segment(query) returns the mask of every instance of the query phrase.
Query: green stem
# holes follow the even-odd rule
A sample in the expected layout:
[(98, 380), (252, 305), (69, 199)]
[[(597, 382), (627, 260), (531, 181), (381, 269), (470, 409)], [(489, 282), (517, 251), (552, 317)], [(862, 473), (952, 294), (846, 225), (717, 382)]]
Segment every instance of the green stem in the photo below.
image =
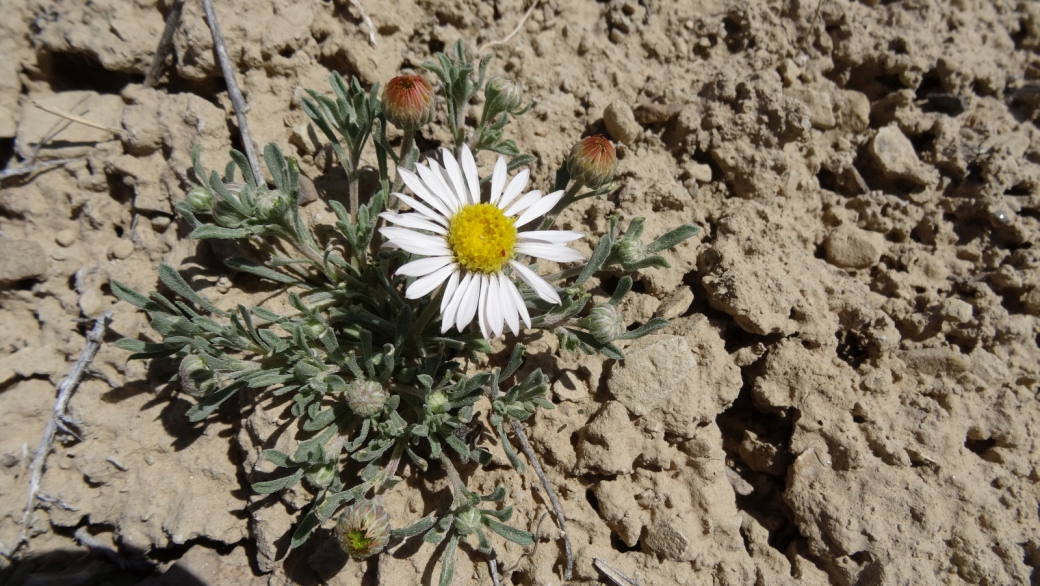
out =
[(452, 485), (453, 499), (452, 509), (467, 503), (466, 496), (468, 492), (464, 483), (451, 461), (442, 450), (440, 458), (442, 465), (444, 466)]
[[(408, 127), (404, 131), (399, 161), (401, 162), (397, 167), (396, 177), (392, 187), (391, 192), (399, 192), (403, 186), (403, 179), (400, 172), (401, 167), (409, 171), (414, 171), (414, 166), (417, 159), (417, 154), (413, 157), (413, 150), (416, 150), (414, 140), (416, 128)], [(400, 204), (396, 200), (393, 209), (395, 212)], [(390, 194), (386, 194), (388, 202)]]
[(575, 181), (573, 185), (566, 191), (563, 197), (545, 217), (539, 229), (545, 230), (551, 227), (559, 214), (576, 200), (578, 193), (585, 184), (580, 181)]

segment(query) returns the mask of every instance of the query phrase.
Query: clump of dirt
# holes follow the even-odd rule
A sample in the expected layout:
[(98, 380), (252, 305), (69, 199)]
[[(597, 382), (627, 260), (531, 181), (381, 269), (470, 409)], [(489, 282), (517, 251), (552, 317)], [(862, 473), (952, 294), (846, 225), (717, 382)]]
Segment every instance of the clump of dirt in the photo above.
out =
[[(620, 189), (608, 197), (583, 201), (561, 218), (562, 227), (600, 234), (612, 215), (647, 218), (645, 241), (685, 222), (702, 226), (701, 235), (666, 254), (673, 268), (645, 271), (623, 308), (630, 327), (659, 315), (674, 320), (670, 328), (629, 348), (623, 363), (563, 353), (553, 337), (526, 337), (534, 362), (550, 374), (556, 410), (538, 412), (527, 431), (561, 500), (576, 558), (575, 582), (601, 582), (596, 557), (643, 584), (1025, 584), (1040, 581), (1040, 347), (1040, 5), (1027, 2), (729, 1), (543, 0), (513, 39), (493, 48), (492, 68), (520, 82), (536, 103), (510, 130), (522, 149), (537, 156), (531, 177), (544, 190), (573, 143), (589, 133), (608, 133), (618, 144)], [(174, 36), (174, 55), (156, 89), (142, 86), (171, 2), (0, 2), (0, 164), (5, 170), (52, 161), (53, 168), (5, 178), (0, 195), (0, 383), (0, 544), (14, 544), (27, 492), (30, 462), (61, 380), (85, 344), (83, 319), (117, 310), (108, 340), (153, 337), (145, 316), (111, 296), (111, 278), (145, 291), (156, 288), (159, 261), (182, 267), (195, 288), (221, 307), (271, 295), (252, 278), (222, 266), (229, 249), (191, 241), (170, 208), (193, 183), (189, 154), (199, 144), (210, 167), (220, 167), (239, 135), (199, 3), (188, 2)], [(148, 578), (150, 584), (410, 584), (433, 580), (435, 546), (409, 544), (365, 563), (349, 562), (322, 533), (291, 554), (287, 544), (307, 494), (254, 495), (248, 484), (267, 477), (261, 449), (294, 445), (277, 404), (259, 410), (251, 396), (202, 425), (187, 422), (188, 400), (168, 384), (169, 365), (126, 361), (126, 353), (106, 344), (71, 402), (80, 437), (59, 444), (49, 460), (23, 561), (0, 569), (11, 584), (124, 572), (104, 559), (75, 563), (86, 550), (71, 537), (81, 528), (128, 557), (150, 559), (167, 573)], [(335, 161), (300, 108), (303, 87), (326, 91), (329, 70), (381, 84), (400, 72), (422, 73), (421, 63), (460, 37), (474, 50), (511, 32), (530, 5), (520, 0), (364, 0), (376, 42), (352, 1), (228, 0), (215, 6), (250, 109), (251, 132), (258, 143), (276, 142), (297, 158), (321, 198), (304, 209), (312, 223), (331, 222), (325, 201), (345, 197)], [(500, 450), (489, 467), (463, 470), (478, 491), (503, 483), (516, 503), (515, 523), (539, 534), (533, 555), (512, 544), (496, 544), (508, 584), (558, 585), (564, 560), (559, 533), (536, 477), (514, 474)], [(442, 506), (448, 480), (409, 470), (386, 506), (399, 526)], [(483, 557), (463, 548), (455, 584), (490, 584)], [(120, 134), (76, 125), (37, 109), (29, 100), (120, 129)], [(426, 151), (449, 141), (443, 112), (417, 141)]]

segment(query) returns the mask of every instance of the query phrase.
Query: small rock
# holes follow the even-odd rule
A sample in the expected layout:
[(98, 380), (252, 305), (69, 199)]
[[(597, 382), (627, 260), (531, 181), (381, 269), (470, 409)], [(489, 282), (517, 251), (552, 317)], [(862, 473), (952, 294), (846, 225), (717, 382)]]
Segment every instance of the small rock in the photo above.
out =
[(300, 192), (298, 205), (303, 206), (318, 200), (319, 198), (317, 191), (313, 182), (310, 178), (302, 174), (299, 177)]
[(831, 94), (823, 89), (802, 87), (788, 90), (790, 95), (803, 103), (807, 107), (811, 124), (818, 129), (826, 129), (833, 128), (837, 124), (834, 112), (834, 104)]
[(672, 560), (684, 560), (690, 544), (689, 540), (685, 535), (676, 525), (682, 525), (674, 520), (659, 520), (648, 527), (643, 544), (648, 550)]
[(0, 284), (12, 283), (26, 279), (39, 279), (47, 275), (46, 255), (41, 245), (37, 242), (29, 240), (13, 240), (0, 238)]
[(4, 453), (0, 458), (0, 465), (6, 468), (10, 468), (14, 466), (20, 462), (19, 458), (14, 455), (10, 453)]
[(955, 375), (968, 371), (971, 365), (970, 361), (956, 350), (939, 348), (928, 348), (909, 351), (903, 356), (903, 360), (910, 369), (922, 374), (937, 376), (945, 374)]
[(121, 239), (110, 247), (109, 252), (110, 257), (121, 260), (127, 258), (133, 254), (135, 249), (132, 241), (128, 239)]
[(869, 100), (865, 94), (854, 90), (847, 90), (837, 95), (838, 122), (843, 126), (855, 131), (861, 131), (866, 130), (869, 126), (870, 121), (871, 105)]
[(642, 128), (635, 119), (634, 114), (628, 104), (619, 99), (612, 102), (604, 111), (604, 121), (610, 135), (617, 140), (625, 144), (631, 144), (642, 135)]
[(686, 166), (686, 171), (689, 173), (690, 177), (699, 183), (709, 183), (712, 179), (712, 171), (710, 166), (706, 164), (691, 163)]
[(610, 31), (609, 39), (616, 44), (621, 44), (627, 39), (627, 35), (619, 29), (615, 28)]
[(946, 321), (951, 321), (959, 323), (967, 323), (973, 318), (973, 307), (968, 303), (958, 299), (951, 299), (946, 300), (943, 304), (941, 310), (941, 314)]
[(727, 466), (725, 470), (727, 479), (737, 494), (744, 496), (751, 494), (754, 490), (753, 486), (742, 478), (739, 474)]
[(71, 229), (66, 229), (58, 232), (55, 236), (56, 243), (63, 247), (68, 247), (75, 243), (78, 236), (78, 231)]
[(79, 297), (78, 304), (84, 316), (90, 318), (98, 317), (107, 307), (107, 306), (100, 291), (96, 289), (89, 289)]
[(836, 266), (847, 268), (867, 268), (878, 263), (885, 247), (884, 237), (880, 233), (866, 231), (850, 225), (843, 225), (834, 230), (828, 238), (826, 245), (826, 255), (828, 262)]
[(869, 149), (871, 154), (885, 176), (889, 179), (902, 179), (921, 186), (927, 186), (935, 184), (938, 179), (936, 170), (920, 162), (912, 143), (902, 132), (897, 125), (892, 124), (879, 130), (872, 141)]
[(655, 312), (655, 316), (670, 320), (678, 317), (685, 313), (694, 299), (694, 295), (689, 286), (681, 286), (663, 299)]
[(552, 386), (552, 392), (559, 400), (564, 401), (580, 402), (588, 398), (588, 390), (584, 382), (572, 371), (563, 371), (561, 375)]
[(1040, 288), (1034, 287), (1022, 296), (1022, 300), (1025, 307), (1028, 312), (1034, 315), (1040, 315)]
[(173, 222), (169, 216), (158, 214), (151, 218), (150, 222), (153, 228), (157, 231), (162, 232)]
[(612, 395), (636, 417), (646, 415), (678, 388), (678, 383), (682, 381), (697, 367), (697, 363), (685, 339), (681, 336), (659, 335), (646, 338), (650, 343), (627, 353), (625, 360), (615, 365), (608, 387)]

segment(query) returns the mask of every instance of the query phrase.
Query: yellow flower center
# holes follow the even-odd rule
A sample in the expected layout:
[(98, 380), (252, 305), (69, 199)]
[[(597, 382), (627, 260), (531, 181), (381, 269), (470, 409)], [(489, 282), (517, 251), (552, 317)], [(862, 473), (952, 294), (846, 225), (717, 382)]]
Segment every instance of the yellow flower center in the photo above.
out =
[(451, 220), (448, 231), (447, 241), (457, 263), (468, 270), (486, 274), (499, 272), (513, 256), (517, 233), (513, 219), (507, 218), (498, 207), (487, 203), (464, 206)]

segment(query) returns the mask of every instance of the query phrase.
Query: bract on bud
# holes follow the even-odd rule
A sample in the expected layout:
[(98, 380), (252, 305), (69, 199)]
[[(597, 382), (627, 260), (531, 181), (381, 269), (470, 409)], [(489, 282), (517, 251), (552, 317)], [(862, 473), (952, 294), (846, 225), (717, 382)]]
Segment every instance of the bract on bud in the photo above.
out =
[(409, 128), (413, 129), (425, 125), (432, 120), (435, 102), (432, 87), (422, 76), (405, 75), (393, 78), (385, 86), (382, 99), (383, 109), (387, 120), (403, 130)]
[(371, 381), (355, 380), (348, 385), (346, 393), (348, 405), (354, 413), (362, 417), (371, 417), (380, 413), (388, 398), (388, 394), (379, 383)]
[(480, 511), (475, 508), (467, 508), (456, 516), (454, 523), (455, 527), (459, 534), (465, 536), (473, 533), (480, 527), (482, 519)]
[(427, 396), (426, 403), (429, 407), (432, 413), (437, 414), (447, 412), (450, 406), (448, 396), (444, 392), (436, 391)]
[(572, 179), (581, 183), (592, 190), (608, 185), (613, 178), (617, 165), (617, 159), (616, 152), (612, 144), (603, 135), (593, 135), (582, 140), (573, 147), (566, 162), (568, 172)]
[(213, 372), (207, 364), (205, 358), (197, 355), (187, 355), (181, 362), (179, 368), (179, 375), (182, 389), (191, 396), (201, 398), (209, 394), (216, 386), (216, 382), (213, 378)]
[(322, 489), (327, 487), (331, 484), (336, 472), (336, 468), (334, 464), (313, 464), (306, 469), (304, 477), (309, 484), (316, 489)]
[(606, 344), (612, 342), (625, 332), (625, 328), (620, 311), (613, 305), (605, 304), (596, 306), (590, 311), (589, 318), (589, 330), (597, 341)]
[(354, 503), (345, 509), (337, 521), (335, 532), (336, 537), (341, 547), (356, 560), (361, 560), (381, 552), (389, 540), (390, 536), (390, 518), (384, 507), (368, 500)]
[(261, 195), (257, 198), (256, 213), (259, 218), (267, 220), (278, 220), (288, 212), (288, 198), (282, 193), (278, 191), (270, 191)]
[(623, 264), (628, 265), (634, 264), (644, 259), (645, 255), (644, 248), (641, 241), (632, 239), (634, 240), (623, 240), (618, 243), (617, 252)]
[(193, 213), (208, 213), (212, 211), (214, 202), (214, 197), (208, 190), (201, 186), (197, 186), (188, 191), (186, 198)]
[(515, 114), (523, 110), (525, 105), (524, 93), (518, 83), (497, 76), (490, 79), (485, 86), (485, 96), (488, 102), (489, 109), (495, 113), (504, 112)]

